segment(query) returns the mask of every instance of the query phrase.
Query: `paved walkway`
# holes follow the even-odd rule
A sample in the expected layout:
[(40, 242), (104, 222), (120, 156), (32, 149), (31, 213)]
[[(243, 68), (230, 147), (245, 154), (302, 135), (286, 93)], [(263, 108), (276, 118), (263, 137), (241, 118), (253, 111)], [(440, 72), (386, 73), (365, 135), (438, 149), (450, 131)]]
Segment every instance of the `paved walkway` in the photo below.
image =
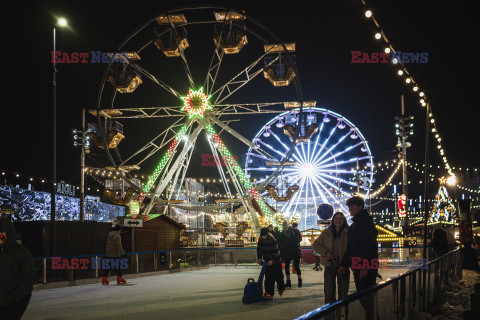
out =
[[(297, 288), (296, 275), (292, 275), (293, 288), (286, 291), (282, 298), (278, 296), (272, 301), (243, 305), (241, 301), (245, 284), (249, 277), (257, 278), (260, 266), (216, 267), (206, 269), (138, 278), (127, 280), (127, 286), (118, 286), (113, 283), (114, 277), (110, 277), (112, 283), (108, 286), (103, 286), (99, 283), (70, 287), (34, 291), (32, 299), (23, 319), (113, 319), (117, 320), (166, 319), (170, 320), (181, 319), (256, 319), (292, 319), (324, 304), (323, 283), (323, 271), (317, 272), (312, 270), (312, 265), (303, 265), (303, 288)], [(404, 271), (400, 269), (385, 269), (380, 271), (384, 279)], [(350, 291), (355, 292), (353, 276), (351, 276)], [(350, 314), (357, 312), (353, 307)]]

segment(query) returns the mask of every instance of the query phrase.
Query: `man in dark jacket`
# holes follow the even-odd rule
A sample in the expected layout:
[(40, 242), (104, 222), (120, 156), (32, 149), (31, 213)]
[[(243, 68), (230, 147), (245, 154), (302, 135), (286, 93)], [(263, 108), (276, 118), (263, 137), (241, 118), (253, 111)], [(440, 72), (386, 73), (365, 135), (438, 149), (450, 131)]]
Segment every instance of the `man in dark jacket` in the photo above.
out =
[(11, 221), (7, 218), (1, 218), (0, 221), (0, 318), (5, 320), (12, 319), (16, 320), (21, 318), (29, 303), (35, 277), (33, 260), (30, 252), (16, 241), (16, 234), (15, 229)]
[(301, 288), (302, 286), (302, 282), (300, 266), (300, 260), (302, 256), (301, 248), (300, 243), (302, 240), (302, 236), (298, 228), (298, 223), (294, 223), (284, 232), (284, 238), (283, 242), (285, 263), (285, 271), (287, 279), (286, 287), (291, 287), (290, 270), (290, 262), (292, 261), (298, 277), (298, 287)]
[(269, 233), (267, 228), (262, 228), (261, 231), (260, 237), (257, 244), (257, 253), (258, 263), (261, 264), (263, 259), (268, 265), (265, 271), (265, 292), (264, 296), (271, 299), (274, 295), (274, 286), (276, 281), (280, 297), (284, 293), (285, 287), (280, 257), (276, 239)]
[[(352, 269), (357, 292), (361, 291), (376, 284), (376, 280), (378, 268), (378, 251), (377, 236), (378, 232), (372, 218), (364, 207), (364, 201), (360, 196), (355, 196), (347, 199), (347, 204), (353, 223), (349, 226), (347, 252), (344, 256), (341, 262), (339, 272), (344, 273), (349, 266)], [(366, 312), (366, 319), (372, 319), (374, 314), (373, 305), (374, 296), (370, 295), (359, 300)]]

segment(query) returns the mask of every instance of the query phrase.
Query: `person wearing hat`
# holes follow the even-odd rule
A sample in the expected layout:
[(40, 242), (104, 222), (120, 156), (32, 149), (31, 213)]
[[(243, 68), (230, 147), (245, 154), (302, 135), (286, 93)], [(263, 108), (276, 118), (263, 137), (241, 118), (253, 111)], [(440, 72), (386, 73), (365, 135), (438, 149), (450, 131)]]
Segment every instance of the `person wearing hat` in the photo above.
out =
[(282, 296), (285, 289), (285, 287), (280, 257), (276, 239), (274, 238), (272, 234), (268, 232), (268, 228), (262, 228), (261, 230), (259, 239), (257, 245), (257, 256), (259, 265), (263, 262), (267, 263), (268, 265), (265, 271), (265, 290), (264, 297), (273, 298), (275, 282), (277, 283), (277, 288), (280, 296)]
[(298, 223), (293, 223), (284, 233), (284, 247), (285, 267), (285, 271), (287, 279), (286, 287), (291, 287), (290, 270), (290, 264), (293, 260), (293, 265), (297, 273), (298, 279), (298, 287), (301, 288), (302, 286), (302, 282), (300, 266), (300, 260), (302, 256), (301, 248), (300, 243), (302, 240), (302, 236), (298, 228)]
[[(125, 252), (122, 246), (121, 241), (121, 235), (120, 237), (121, 227), (118, 225), (110, 229), (108, 236), (106, 255), (106, 259), (118, 259), (125, 256)], [(122, 275), (120, 269), (121, 268), (117, 268), (117, 284), (120, 285), (126, 284), (126, 280), (122, 279)], [(105, 269), (102, 279), (102, 285), (109, 285), (108, 276), (110, 269)]]

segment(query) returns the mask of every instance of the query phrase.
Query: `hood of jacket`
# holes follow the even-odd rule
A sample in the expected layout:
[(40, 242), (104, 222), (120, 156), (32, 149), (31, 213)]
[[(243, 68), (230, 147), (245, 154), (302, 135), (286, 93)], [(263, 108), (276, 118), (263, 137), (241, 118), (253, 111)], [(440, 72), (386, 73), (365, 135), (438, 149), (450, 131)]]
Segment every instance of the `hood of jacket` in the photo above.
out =
[(18, 250), (19, 250), (20, 246), (17, 242), (16, 239), (16, 232), (13, 224), (9, 219), (5, 218), (1, 218), (0, 221), (0, 232), (5, 232), (7, 235), (7, 239), (6, 243), (2, 246), (3, 250), (1, 250), (0, 251), (0, 255), (3, 251), (3, 254), (11, 254)]

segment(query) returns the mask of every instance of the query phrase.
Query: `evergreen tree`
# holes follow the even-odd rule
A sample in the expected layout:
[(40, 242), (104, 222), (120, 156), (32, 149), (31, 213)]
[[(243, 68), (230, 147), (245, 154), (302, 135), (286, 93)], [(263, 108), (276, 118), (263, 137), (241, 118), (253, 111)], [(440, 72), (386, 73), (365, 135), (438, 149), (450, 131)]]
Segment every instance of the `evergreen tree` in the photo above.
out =
[(440, 221), (458, 223), (458, 218), (454, 204), (448, 193), (446, 186), (446, 179), (443, 177), (438, 180), (440, 180), (440, 185), (439, 190), (435, 197), (435, 202), (432, 208), (430, 216), (428, 222), (440, 222)]

